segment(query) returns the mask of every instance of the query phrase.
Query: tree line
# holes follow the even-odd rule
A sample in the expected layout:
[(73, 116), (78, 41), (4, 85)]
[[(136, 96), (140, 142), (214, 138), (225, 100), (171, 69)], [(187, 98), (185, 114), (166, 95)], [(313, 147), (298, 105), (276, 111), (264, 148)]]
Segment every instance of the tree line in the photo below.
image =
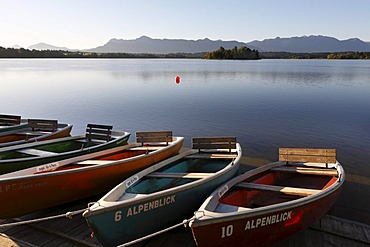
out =
[(239, 60), (243, 60), (260, 59), (258, 50), (251, 50), (251, 49), (244, 46), (237, 48), (236, 46), (232, 49), (226, 49), (223, 47), (221, 47), (217, 50), (210, 52), (206, 53), (203, 58), (206, 59), (220, 59)]
[(261, 52), (260, 56), (262, 60), (263, 59), (370, 59), (370, 52), (347, 52), (343, 53), (339, 52), (335, 53), (324, 52), (316, 53), (301, 53), (279, 52)]
[(52, 50), (32, 50), (21, 48), (18, 49), (14, 48), (6, 48), (0, 47), (0, 58), (202, 58), (205, 53), (196, 53), (192, 54), (188, 53), (182, 53), (160, 54), (138, 53), (139, 54), (129, 53), (104, 53), (86, 52), (80, 51), (72, 52), (74, 51)]
[(235, 48), (228, 50), (222, 47), (214, 52), (188, 53), (154, 54), (144, 53), (135, 54), (131, 53), (100, 53), (77, 51), (49, 50), (31, 50), (22, 48), (18, 49), (14, 48), (6, 48), (0, 47), (0, 58), (173, 58), (214, 59), (370, 59), (370, 52), (348, 52), (340, 53), (342, 52), (334, 53), (301, 53), (279, 52), (258, 52), (258, 50), (252, 50), (246, 47)]

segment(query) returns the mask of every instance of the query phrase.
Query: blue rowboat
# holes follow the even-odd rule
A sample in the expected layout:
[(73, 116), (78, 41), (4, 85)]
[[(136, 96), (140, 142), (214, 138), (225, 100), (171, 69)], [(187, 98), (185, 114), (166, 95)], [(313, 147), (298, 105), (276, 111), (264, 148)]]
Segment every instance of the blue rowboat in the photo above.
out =
[(211, 193), (215, 189), (221, 184), (235, 176), (239, 167), (242, 150), (235, 137), (208, 137), (204, 138), (193, 138), (193, 148), (154, 165), (130, 177), (118, 185), (97, 202), (92, 205), (83, 213), (94, 235), (105, 246), (116, 246), (143, 237), (179, 223), (187, 217), (191, 217), (193, 213)]

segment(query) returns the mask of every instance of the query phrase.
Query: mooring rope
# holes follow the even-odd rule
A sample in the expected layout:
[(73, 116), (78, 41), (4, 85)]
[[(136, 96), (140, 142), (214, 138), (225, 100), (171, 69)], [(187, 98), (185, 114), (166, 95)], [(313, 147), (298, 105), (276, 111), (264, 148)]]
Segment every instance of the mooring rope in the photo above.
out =
[(28, 220), (17, 222), (2, 224), (1, 223), (0, 228), (10, 227), (22, 225), (34, 223), (50, 220), (60, 218), (66, 217), (70, 219), (72, 219), (73, 216), (77, 214), (83, 213), (87, 208), (83, 209), (77, 210), (76, 211), (68, 212), (63, 214), (52, 216), (36, 219)]
[(193, 217), (189, 219), (186, 219), (182, 222), (175, 225), (171, 226), (167, 228), (151, 234), (137, 239), (123, 244), (121, 245), (116, 246), (119, 247), (123, 247), (132, 245), (148, 239), (161, 234), (165, 232), (169, 231), (178, 227), (182, 225), (185, 225), (186, 228), (187, 223), (188, 223), (196, 217)]

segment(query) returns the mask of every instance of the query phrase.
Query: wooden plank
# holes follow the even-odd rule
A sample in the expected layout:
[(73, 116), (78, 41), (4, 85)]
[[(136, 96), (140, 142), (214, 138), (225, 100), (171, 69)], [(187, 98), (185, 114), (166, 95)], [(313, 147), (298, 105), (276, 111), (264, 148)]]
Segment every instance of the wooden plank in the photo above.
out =
[(279, 148), (279, 161), (292, 162), (304, 162), (327, 163), (336, 163), (336, 150), (334, 149), (322, 149), (300, 148)]
[(193, 138), (192, 139), (192, 148), (194, 149), (198, 149), (199, 151), (202, 149), (228, 149), (231, 153), (231, 149), (235, 149), (236, 147), (236, 137), (195, 137)]
[(193, 178), (198, 179), (208, 177), (214, 175), (214, 173), (172, 173), (158, 172), (154, 172), (149, 174), (148, 173), (147, 177), (162, 178)]
[(294, 167), (274, 167), (276, 168), (272, 168), (271, 171), (282, 172), (294, 172), (303, 174), (316, 175), (333, 176), (337, 176), (338, 174), (337, 170), (329, 169), (318, 169), (312, 168)]
[(78, 162), (74, 163), (77, 165), (101, 165), (108, 164), (114, 162), (114, 160), (86, 160)]
[(331, 156), (336, 155), (336, 149), (325, 149), (307, 148), (279, 148), (279, 153), (281, 153), (291, 155), (327, 155)]
[(28, 148), (30, 149), (24, 149), (18, 150), (16, 151), (22, 153), (36, 156), (45, 157), (55, 155), (59, 154), (58, 153), (41, 150), (35, 149)]
[(139, 131), (141, 132), (136, 132), (136, 142), (140, 143), (143, 145), (144, 143), (161, 142), (165, 142), (167, 146), (169, 141), (170, 143), (172, 140), (172, 131), (153, 131), (147, 132)]
[(183, 157), (188, 159), (190, 158), (193, 159), (232, 159), (237, 157), (237, 154), (230, 154), (224, 153), (226, 154), (218, 153), (195, 153), (197, 154), (190, 155)]
[(13, 115), (6, 115), (2, 114), (1, 116), (0, 114), (0, 123), (4, 124), (5, 125), (15, 125), (20, 124), (21, 120), (21, 116)]
[(92, 124), (88, 124), (87, 126), (86, 133), (86, 138), (89, 140), (87, 141), (98, 140), (110, 141), (111, 139), (111, 137), (113, 126), (105, 125)]
[(54, 131), (58, 129), (58, 120), (54, 120), (36, 119), (28, 119), (28, 125), (34, 130)]
[(237, 184), (238, 187), (250, 189), (261, 190), (273, 191), (280, 192), (285, 194), (303, 196), (308, 196), (313, 195), (320, 192), (321, 190), (310, 189), (291, 187), (287, 187), (261, 184), (249, 183), (242, 182)]

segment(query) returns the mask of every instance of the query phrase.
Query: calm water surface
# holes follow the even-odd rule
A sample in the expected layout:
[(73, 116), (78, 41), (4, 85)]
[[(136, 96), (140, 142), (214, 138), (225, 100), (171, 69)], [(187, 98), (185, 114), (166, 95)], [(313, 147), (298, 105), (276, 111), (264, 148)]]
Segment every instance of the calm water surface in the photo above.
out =
[[(141, 130), (173, 130), (174, 134), (187, 137), (186, 146), (190, 146), (190, 137), (197, 136), (235, 135), (241, 144), (245, 155), (276, 160), (279, 147), (325, 147), (337, 149), (338, 157), (348, 173), (370, 177), (370, 169), (367, 163), (370, 159), (370, 61), (288, 60), (232, 61), (117, 59), (96, 60), (92, 59), (36, 59), (9, 59), (0, 61), (1, 108), (0, 112), (4, 114), (18, 114), (25, 118), (49, 118), (74, 124), (73, 134), (83, 134), (87, 123), (113, 124), (116, 130), (125, 130), (134, 133)], [(174, 83), (176, 75), (181, 76), (181, 84)]]

